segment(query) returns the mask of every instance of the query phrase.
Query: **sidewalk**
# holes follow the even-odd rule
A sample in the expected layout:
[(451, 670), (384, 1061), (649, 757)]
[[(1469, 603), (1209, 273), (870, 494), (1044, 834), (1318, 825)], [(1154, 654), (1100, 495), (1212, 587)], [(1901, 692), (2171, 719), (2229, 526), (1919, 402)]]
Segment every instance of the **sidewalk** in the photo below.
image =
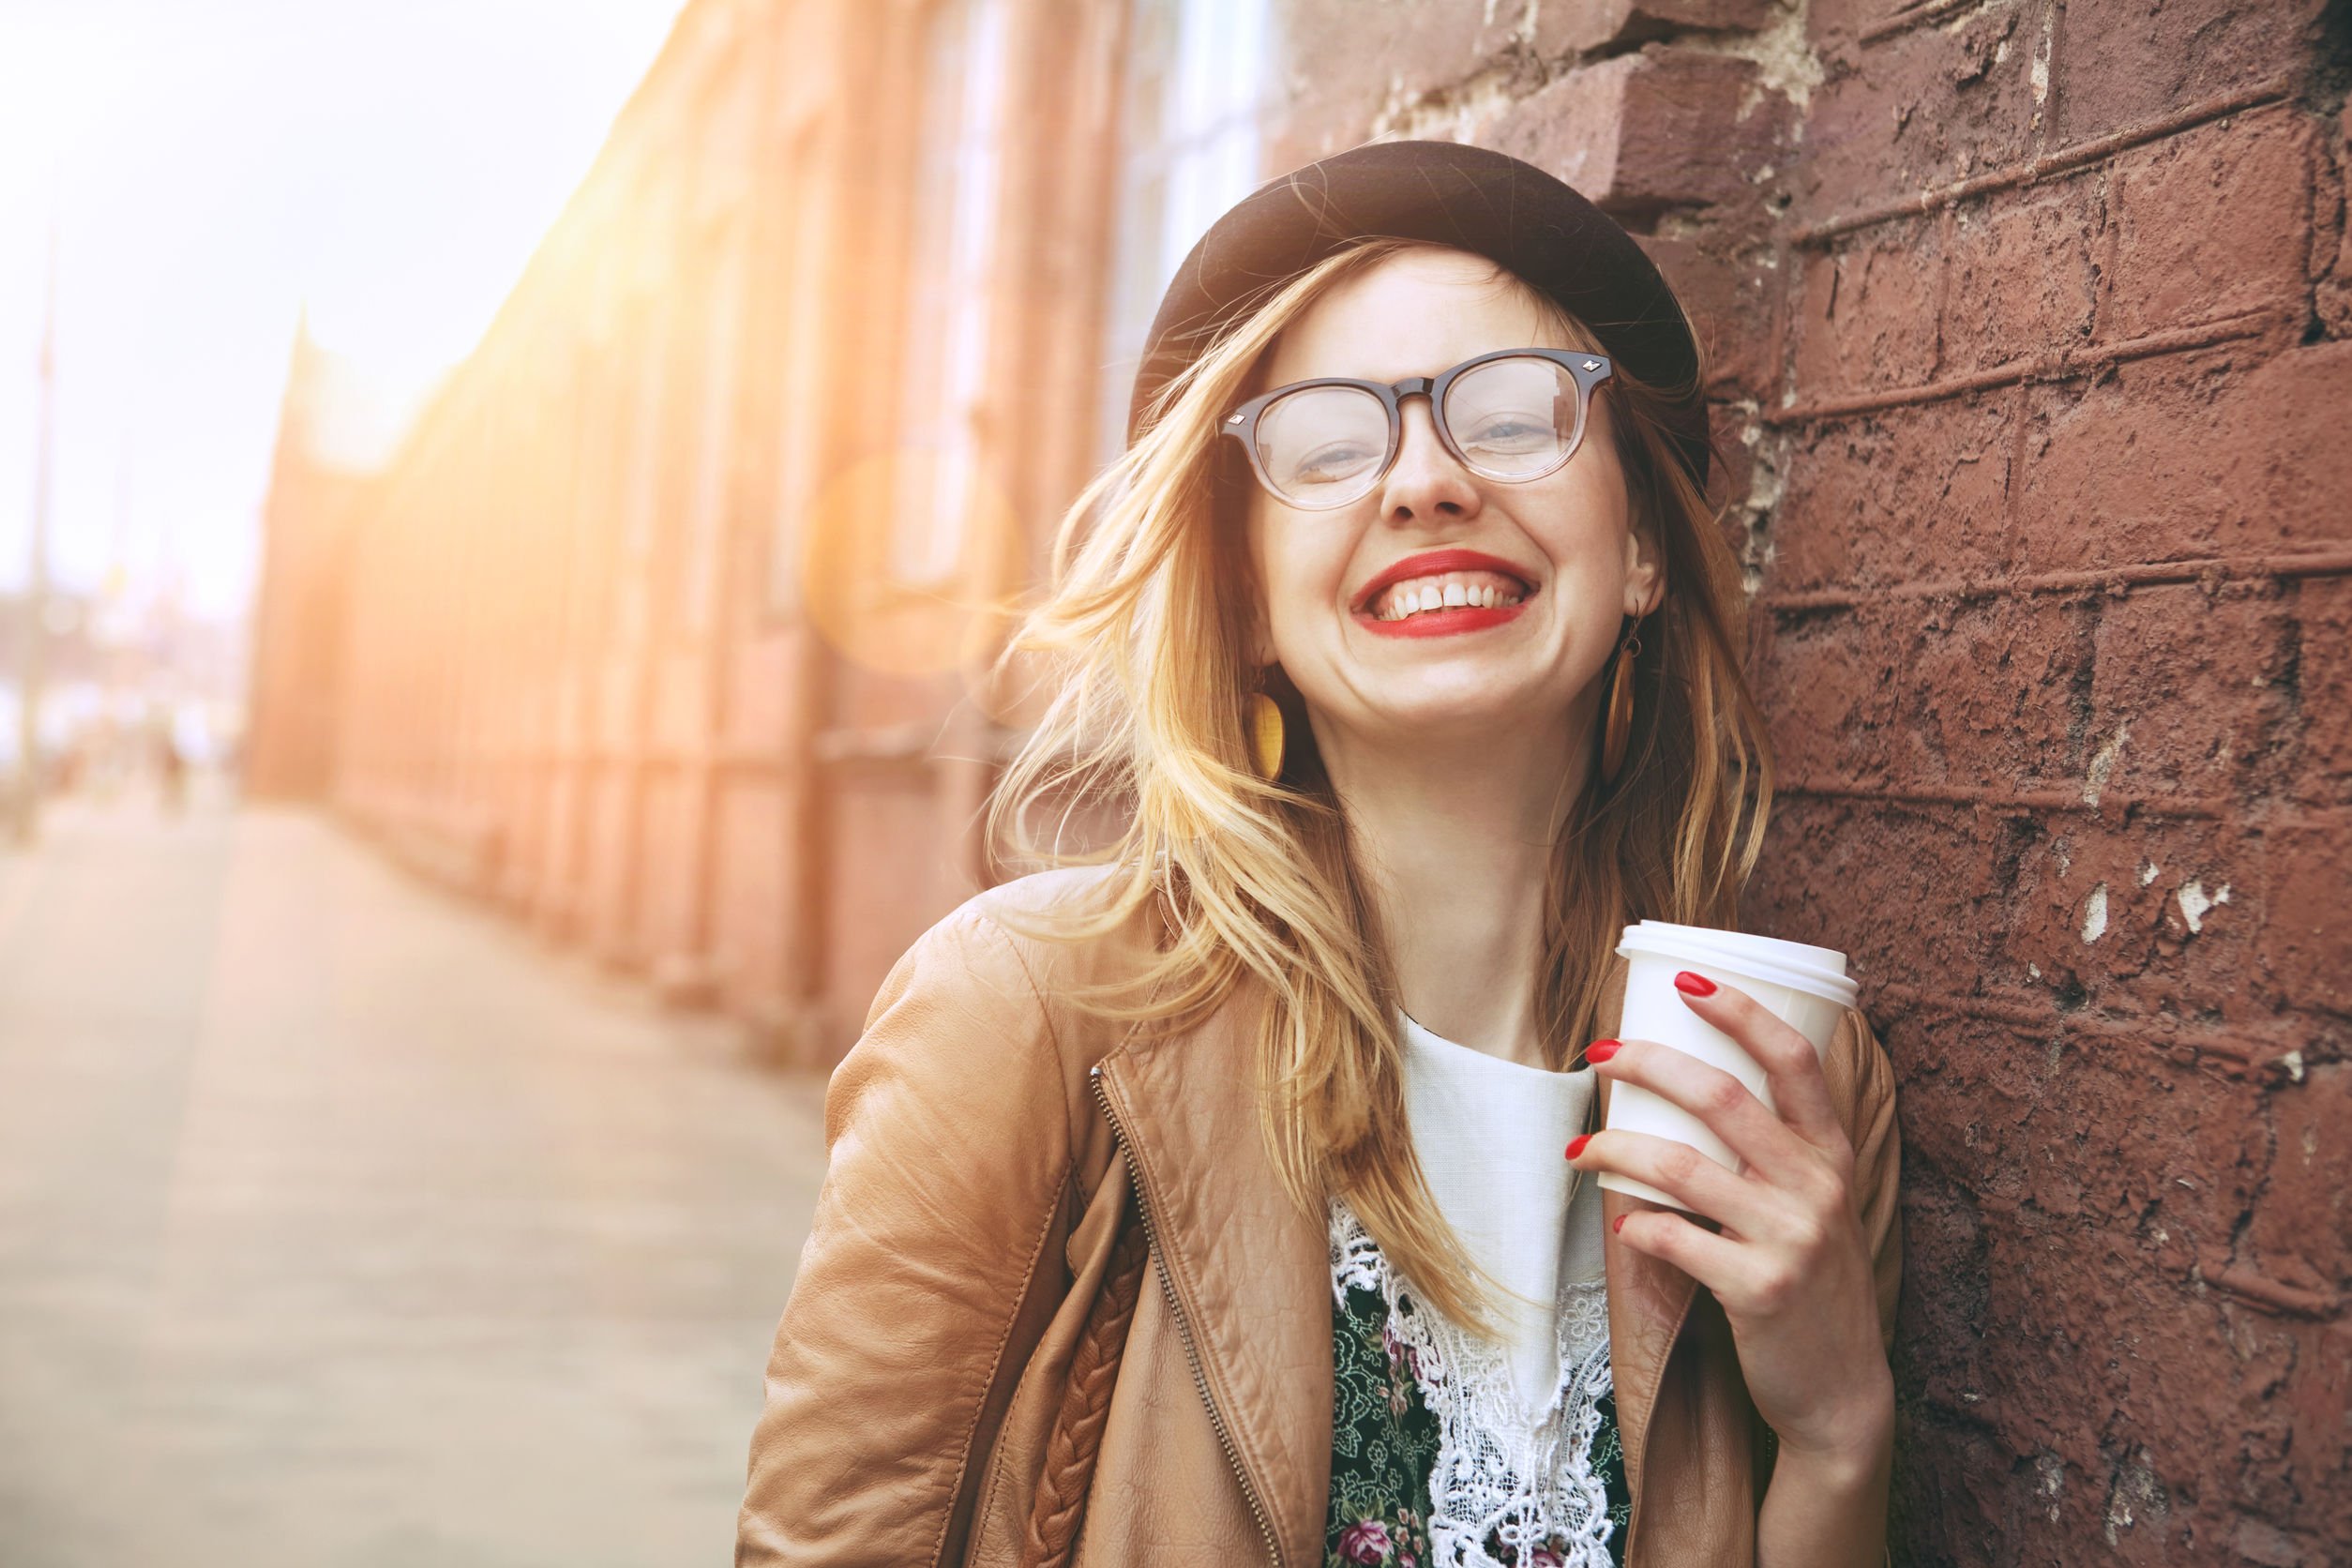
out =
[(110, 808), (57, 807), (33, 853), (0, 851), (0, 1560), (12, 1568), (471, 1568), (704, 1565), (727, 1561), (761, 1366), (822, 1174), (821, 1083), (747, 1068), (719, 1022), (669, 1018), (495, 918), (421, 887), (318, 818), (215, 806), (169, 821), (143, 800)]

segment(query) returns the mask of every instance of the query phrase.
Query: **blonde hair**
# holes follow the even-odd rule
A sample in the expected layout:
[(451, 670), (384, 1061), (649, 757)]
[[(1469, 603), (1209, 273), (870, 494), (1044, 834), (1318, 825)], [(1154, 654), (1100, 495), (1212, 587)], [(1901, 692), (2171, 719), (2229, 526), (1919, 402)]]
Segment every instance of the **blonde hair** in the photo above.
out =
[[(1274, 337), (1334, 286), (1415, 242), (1364, 239), (1274, 289), (1217, 336), (1156, 400), (1139, 438), (1071, 505), (1056, 535), (1049, 587), (1020, 626), (1005, 656), (1043, 656), (1053, 674), (1050, 702), (990, 797), (987, 832), (1014, 863), (1116, 867), (1105, 906), (1059, 912), (1034, 934), (1072, 942), (1109, 933), (1150, 899), (1162, 902), (1168, 933), (1141, 972), (1075, 999), (1108, 1018), (1173, 1027), (1199, 1018), (1250, 975), (1266, 986), (1255, 1059), (1268, 1150), (1288, 1192), (1310, 1213), (1341, 1195), (1402, 1275), (1455, 1322), (1484, 1327), (1485, 1286), (1432, 1200), (1407, 1134), (1395, 978), (1341, 812), (1290, 693), (1285, 693), (1293, 758), (1275, 781), (1255, 775), (1243, 725), (1253, 583), (1242, 537), (1244, 470), (1219, 423), (1247, 392)], [(1550, 857), (1535, 1012), (1550, 1066), (1561, 1068), (1591, 1035), (1621, 927), (1642, 917), (1727, 927), (1759, 848), (1772, 787), (1764, 725), (1741, 676), (1737, 642), (1743, 603), (1736, 560), (1676, 450), (1666, 415), (1698, 397), (1698, 385), (1649, 388), (1618, 369), (1608, 393), (1634, 520), (1657, 548), (1667, 592), (1642, 627), (1632, 738), (1617, 782), (1576, 801)], [(1037, 840), (1035, 822), (1091, 811), (1118, 824), (1114, 840), (1089, 852)], [(1588, 327), (1500, 266), (1499, 280), (1528, 297), (1572, 350), (1598, 347)]]

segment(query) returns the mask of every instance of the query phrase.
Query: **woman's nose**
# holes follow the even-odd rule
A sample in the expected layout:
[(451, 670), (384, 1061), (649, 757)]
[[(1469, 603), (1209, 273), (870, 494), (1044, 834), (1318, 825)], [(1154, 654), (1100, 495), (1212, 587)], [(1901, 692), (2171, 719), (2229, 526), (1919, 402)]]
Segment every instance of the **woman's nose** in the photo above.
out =
[(1405, 399), (1402, 409), (1399, 453), (1381, 484), (1381, 516), (1392, 522), (1427, 521), (1440, 517), (1459, 518), (1475, 515), (1482, 504), (1475, 477), (1454, 456), (1437, 433), (1434, 407), (1426, 397)]

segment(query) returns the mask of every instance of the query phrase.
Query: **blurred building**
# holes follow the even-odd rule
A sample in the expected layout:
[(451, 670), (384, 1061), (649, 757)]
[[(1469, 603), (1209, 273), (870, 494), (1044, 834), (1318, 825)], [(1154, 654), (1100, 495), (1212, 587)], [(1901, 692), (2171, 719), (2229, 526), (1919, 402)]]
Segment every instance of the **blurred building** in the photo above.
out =
[(389, 403), (348, 362), (320, 349), (309, 337), (306, 316), (293, 350), (264, 516), (261, 596), (267, 609), (257, 620), (249, 705), (249, 742), (243, 771), (245, 790), (258, 798), (320, 798), (333, 787), (351, 541), (369, 479), (391, 460), (413, 412)]
[(1256, 3), (1044, 6), (1006, 0), (868, 7), (834, 0), (695, 0), (475, 354), (442, 386), (388, 462), (355, 466), (319, 433), (349, 418), (316, 350), (296, 349), (273, 487), (254, 670), (249, 784), (259, 793), (320, 797), (406, 855), (686, 1000), (716, 1002), (760, 1024), (787, 1054), (822, 1062), (844, 1048), (887, 965), (931, 919), (989, 876), (975, 818), (1016, 721), (979, 686), (1010, 596), (1033, 579), (1056, 515), (1118, 442), (1127, 380), (1162, 284), (1201, 225), (1257, 181), (1267, 84), (1264, 8)]

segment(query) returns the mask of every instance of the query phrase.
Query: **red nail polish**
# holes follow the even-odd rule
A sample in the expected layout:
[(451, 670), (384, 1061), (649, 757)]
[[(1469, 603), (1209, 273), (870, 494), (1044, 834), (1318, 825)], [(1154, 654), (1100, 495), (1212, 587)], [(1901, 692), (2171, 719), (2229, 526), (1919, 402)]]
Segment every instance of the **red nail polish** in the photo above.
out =
[(1677, 988), (1689, 995), (1702, 997), (1713, 994), (1717, 988), (1714, 983), (1692, 972), (1679, 972), (1673, 980)]
[(1578, 1135), (1566, 1147), (1565, 1157), (1570, 1160), (1576, 1159), (1589, 1142), (1591, 1135)]
[(1585, 1055), (1589, 1063), (1597, 1063), (1606, 1062), (1621, 1049), (1621, 1043), (1613, 1039), (1604, 1039), (1593, 1043), (1588, 1047)]
[(1621, 1231), (1622, 1225), (1627, 1215), (1620, 1214), (1612, 1224), (1612, 1233)]

